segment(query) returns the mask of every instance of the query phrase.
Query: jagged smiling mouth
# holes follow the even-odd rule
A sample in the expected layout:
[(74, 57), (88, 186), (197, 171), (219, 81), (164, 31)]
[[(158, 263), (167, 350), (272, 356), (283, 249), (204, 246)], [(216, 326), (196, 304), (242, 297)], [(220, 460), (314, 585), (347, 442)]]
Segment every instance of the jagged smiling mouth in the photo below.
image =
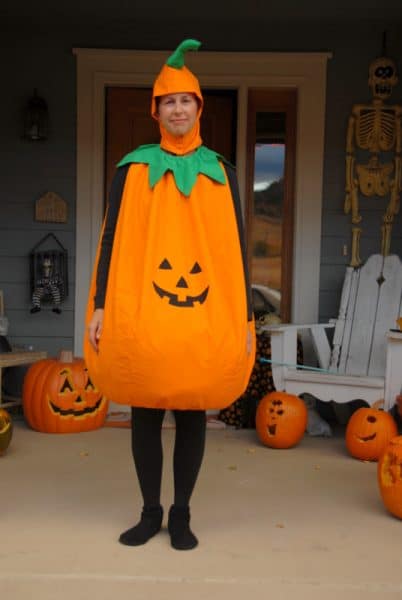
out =
[(179, 300), (178, 294), (175, 294), (161, 288), (153, 281), (153, 285), (156, 292), (161, 298), (166, 297), (169, 299), (169, 304), (174, 306), (183, 307), (193, 307), (196, 302), (200, 304), (204, 303), (208, 295), (209, 287), (208, 287), (200, 294), (196, 296), (187, 295), (184, 300)]
[(94, 406), (88, 407), (81, 410), (67, 409), (63, 409), (57, 406), (51, 402), (49, 402), (50, 406), (54, 413), (58, 414), (62, 416), (72, 416), (77, 417), (82, 416), (96, 412), (99, 408), (103, 399), (104, 398), (100, 398)]

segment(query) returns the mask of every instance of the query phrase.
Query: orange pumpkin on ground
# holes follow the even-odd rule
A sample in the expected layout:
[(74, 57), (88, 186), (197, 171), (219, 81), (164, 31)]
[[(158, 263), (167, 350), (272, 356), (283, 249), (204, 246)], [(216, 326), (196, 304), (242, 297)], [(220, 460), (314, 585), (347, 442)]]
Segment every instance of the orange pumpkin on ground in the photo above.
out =
[(5, 453), (11, 441), (13, 430), (13, 426), (11, 418), (8, 412), (4, 409), (0, 408), (0, 456)]
[(402, 520), (402, 436), (396, 436), (390, 440), (379, 460), (378, 465), (377, 476), (380, 493), (385, 506), (390, 513)]
[(71, 352), (62, 352), (59, 359), (53, 358), (41, 360), (33, 364), (26, 373), (23, 388), (23, 404), (24, 416), (31, 427), (37, 431), (49, 433), (73, 433), (93, 430), (103, 426), (108, 406), (107, 400), (93, 384), (89, 376), (85, 363), (82, 358), (73, 357)]
[(397, 435), (398, 432), (396, 422), (390, 414), (381, 410), (373, 408), (361, 408), (354, 412), (347, 423), (345, 438), (347, 448), (349, 452), (353, 457), (361, 460), (374, 461), (378, 460), (391, 438)]
[(263, 444), (272, 448), (288, 448), (297, 444), (303, 437), (307, 424), (307, 409), (304, 402), (299, 397), (283, 392), (276, 391), (268, 394), (259, 402), (256, 414), (256, 429), (259, 439)]

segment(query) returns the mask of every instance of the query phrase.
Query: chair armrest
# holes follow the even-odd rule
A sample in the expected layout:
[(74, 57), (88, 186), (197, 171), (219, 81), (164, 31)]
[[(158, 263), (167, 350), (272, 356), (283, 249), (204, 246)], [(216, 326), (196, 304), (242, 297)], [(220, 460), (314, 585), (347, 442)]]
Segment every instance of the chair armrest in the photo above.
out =
[(394, 330), (389, 330), (387, 333), (387, 337), (390, 341), (391, 339), (397, 342), (402, 342), (402, 331)]
[[(296, 362), (296, 349), (298, 333), (301, 333), (303, 346), (310, 347), (312, 343), (320, 368), (328, 369), (331, 357), (331, 348), (325, 330), (331, 328), (335, 328), (335, 322), (328, 323), (306, 324), (283, 324), (262, 326), (259, 332), (264, 331), (271, 335), (271, 345), (275, 344), (276, 356), (281, 356), (280, 360), (286, 363)], [(302, 335), (306, 332), (310, 332), (311, 336), (311, 342), (310, 344), (308, 336)]]

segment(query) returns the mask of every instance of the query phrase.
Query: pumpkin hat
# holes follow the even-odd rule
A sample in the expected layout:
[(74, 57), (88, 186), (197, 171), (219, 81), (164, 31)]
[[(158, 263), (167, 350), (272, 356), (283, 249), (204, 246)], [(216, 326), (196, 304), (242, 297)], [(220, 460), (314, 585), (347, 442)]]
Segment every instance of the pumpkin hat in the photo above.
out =
[[(161, 180), (165, 173), (170, 172), (173, 176), (178, 190), (186, 196), (190, 195), (200, 173), (221, 184), (226, 186), (226, 177), (221, 162), (223, 157), (202, 145), (202, 140), (200, 134), (200, 118), (203, 107), (203, 99), (198, 80), (194, 75), (184, 64), (184, 56), (186, 51), (199, 49), (200, 42), (190, 39), (185, 39), (168, 59), (154, 82), (151, 109), (152, 117), (159, 122), (161, 140), (159, 144), (150, 144), (141, 146), (129, 153), (118, 163), (118, 167), (131, 163), (140, 163), (149, 165), (149, 184), (151, 189)], [(193, 127), (189, 132), (181, 136), (173, 136), (160, 124), (156, 99), (162, 95), (177, 93), (191, 93), (196, 96), (199, 106), (197, 118)]]
[(183, 136), (178, 137), (171, 135), (160, 123), (161, 141), (160, 146), (165, 150), (180, 155), (185, 154), (194, 150), (202, 144), (202, 140), (200, 134), (200, 117), (203, 105), (203, 99), (198, 80), (195, 76), (184, 64), (185, 54), (188, 50), (198, 50), (201, 44), (198, 40), (186, 39), (179, 44), (175, 51), (171, 54), (162, 68), (154, 83), (151, 110), (152, 117), (159, 121), (157, 107), (156, 98), (167, 94), (182, 93), (192, 93), (197, 97), (200, 107), (198, 113), (196, 122), (192, 130)]

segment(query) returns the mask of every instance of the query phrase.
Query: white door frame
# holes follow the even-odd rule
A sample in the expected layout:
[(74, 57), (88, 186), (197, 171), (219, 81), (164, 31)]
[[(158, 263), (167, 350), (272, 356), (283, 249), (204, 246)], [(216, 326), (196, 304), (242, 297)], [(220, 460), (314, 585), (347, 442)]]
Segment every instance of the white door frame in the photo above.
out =
[[(205, 52), (201, 51), (187, 54), (186, 64), (196, 73), (203, 87), (236, 89), (238, 93), (237, 150), (237, 169), (241, 195), (244, 200), (245, 184), (246, 150), (247, 98), (249, 88), (298, 88), (295, 198), (292, 323), (316, 322), (318, 315), (324, 137), (327, 60), (332, 56), (328, 53), (265, 53)], [(103, 216), (105, 113), (105, 89), (109, 86), (151, 86), (169, 53), (156, 51), (112, 50), (74, 48), (77, 62), (77, 178), (76, 211), (76, 269), (74, 351), (76, 355), (82, 355), (85, 314), (90, 279)]]

